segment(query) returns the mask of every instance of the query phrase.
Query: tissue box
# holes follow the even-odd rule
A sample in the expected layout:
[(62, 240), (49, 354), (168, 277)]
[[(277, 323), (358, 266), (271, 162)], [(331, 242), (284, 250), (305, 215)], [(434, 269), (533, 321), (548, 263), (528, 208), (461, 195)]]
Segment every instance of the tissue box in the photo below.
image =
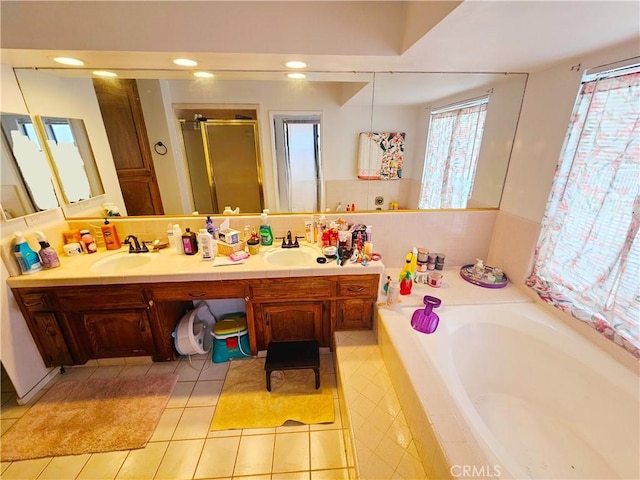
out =
[(230, 245), (238, 243), (240, 239), (240, 232), (236, 230), (232, 229), (221, 229), (218, 233), (219, 240)]

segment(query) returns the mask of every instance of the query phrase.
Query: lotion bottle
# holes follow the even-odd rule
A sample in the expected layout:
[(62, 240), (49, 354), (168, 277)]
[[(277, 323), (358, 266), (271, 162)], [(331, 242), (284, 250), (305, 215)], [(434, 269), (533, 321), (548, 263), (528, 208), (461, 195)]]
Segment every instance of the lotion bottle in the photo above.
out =
[(198, 246), (201, 253), (202, 260), (210, 260), (214, 258), (217, 254), (217, 243), (214, 247), (214, 243), (212, 235), (205, 229), (200, 229), (197, 240), (198, 240)]
[(34, 232), (39, 243), (41, 247), (39, 254), (41, 262), (43, 267), (48, 269), (53, 268), (60, 266), (60, 261), (57, 252), (50, 245), (46, 238), (45, 234), (40, 231)]
[(181, 228), (178, 224), (174, 224), (172, 228), (173, 230), (173, 236), (175, 249), (178, 254), (183, 254), (185, 253), (183, 244), (182, 239), (182, 232)]
[(117, 250), (121, 248), (121, 243), (119, 239), (115, 225), (111, 223), (105, 218), (104, 221), (104, 225), (101, 226), (101, 229), (106, 249), (109, 250)]
[(14, 249), (14, 254), (17, 259), (23, 274), (31, 274), (41, 270), (42, 269), (42, 265), (37, 254), (29, 245), (24, 238), (22, 232), (15, 232), (16, 242)]

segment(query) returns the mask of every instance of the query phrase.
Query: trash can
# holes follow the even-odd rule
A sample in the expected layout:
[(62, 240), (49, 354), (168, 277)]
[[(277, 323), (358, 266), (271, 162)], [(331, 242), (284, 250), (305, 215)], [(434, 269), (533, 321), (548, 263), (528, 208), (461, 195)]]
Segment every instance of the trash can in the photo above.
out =
[(232, 358), (246, 357), (250, 355), (250, 350), (246, 317), (244, 313), (237, 314), (227, 314), (217, 321), (210, 332), (214, 338), (212, 352), (212, 359), (213, 363), (222, 363), (227, 361)]

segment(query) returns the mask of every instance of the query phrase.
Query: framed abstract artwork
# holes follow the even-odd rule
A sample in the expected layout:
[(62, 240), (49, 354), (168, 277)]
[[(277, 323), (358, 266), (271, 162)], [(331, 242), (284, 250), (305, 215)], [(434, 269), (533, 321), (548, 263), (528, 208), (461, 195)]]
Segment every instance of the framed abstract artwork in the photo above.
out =
[(402, 176), (402, 168), (405, 139), (405, 132), (364, 132), (359, 134), (358, 169), (358, 178), (370, 180), (381, 180), (400, 179)]

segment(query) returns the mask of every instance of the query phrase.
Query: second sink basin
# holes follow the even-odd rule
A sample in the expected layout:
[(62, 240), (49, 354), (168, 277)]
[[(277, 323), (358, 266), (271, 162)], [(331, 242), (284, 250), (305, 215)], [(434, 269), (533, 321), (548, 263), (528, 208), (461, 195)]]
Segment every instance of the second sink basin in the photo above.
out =
[(316, 258), (320, 255), (314, 248), (302, 245), (297, 248), (275, 248), (266, 252), (264, 255), (264, 260), (271, 265), (280, 266), (312, 266), (316, 265)]
[(91, 271), (102, 274), (107, 274), (122, 273), (149, 263), (155, 259), (158, 254), (139, 254), (117, 253), (96, 261), (90, 268)]

